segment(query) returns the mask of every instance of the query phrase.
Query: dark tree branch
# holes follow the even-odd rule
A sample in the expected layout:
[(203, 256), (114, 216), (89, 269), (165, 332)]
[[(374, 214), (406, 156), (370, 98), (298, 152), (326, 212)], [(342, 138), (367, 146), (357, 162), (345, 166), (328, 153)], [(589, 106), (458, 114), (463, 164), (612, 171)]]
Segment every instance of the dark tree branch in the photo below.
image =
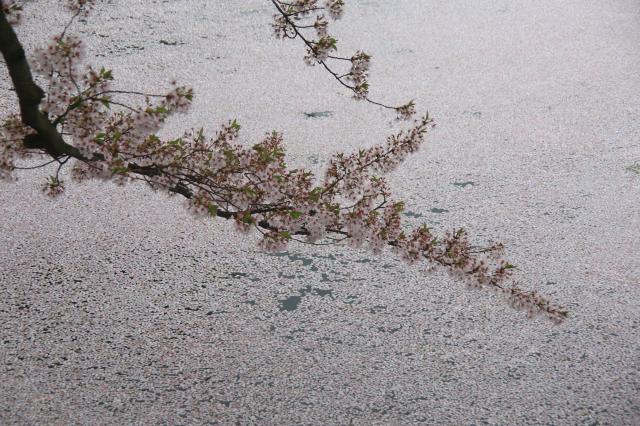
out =
[(82, 158), (81, 153), (74, 147), (66, 143), (56, 128), (42, 112), (39, 108), (40, 103), (45, 95), (44, 91), (35, 83), (22, 46), (13, 28), (9, 23), (2, 8), (0, 7), (0, 49), (17, 95), (19, 100), (20, 111), (22, 122), (37, 132), (26, 137), (24, 143), (26, 148), (37, 148), (45, 151), (54, 158), (67, 155), (77, 158)]

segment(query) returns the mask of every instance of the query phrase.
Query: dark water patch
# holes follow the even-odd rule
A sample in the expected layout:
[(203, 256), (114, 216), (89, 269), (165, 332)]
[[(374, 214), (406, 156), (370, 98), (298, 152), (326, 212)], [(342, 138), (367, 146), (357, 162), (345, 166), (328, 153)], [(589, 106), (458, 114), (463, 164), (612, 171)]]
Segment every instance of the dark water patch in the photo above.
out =
[(290, 255), (288, 251), (282, 251), (284, 252), (266, 253), (268, 256), (279, 257), (286, 257)]
[(413, 218), (421, 218), (423, 215), (420, 213), (415, 212), (411, 211), (405, 211), (404, 214), (405, 216)]
[(289, 311), (289, 312), (293, 311), (297, 309), (300, 302), (301, 302), (302, 298), (301, 296), (291, 296), (285, 299), (279, 300), (280, 304), (280, 310), (283, 311)]
[(299, 289), (298, 291), (302, 297), (308, 294), (317, 295), (323, 297), (328, 295), (329, 296), (333, 299), (333, 289), (322, 289), (308, 285), (308, 286)]
[(481, 118), (482, 116), (482, 112), (480, 111), (476, 111), (467, 110), (463, 111), (463, 114), (472, 116), (476, 118)]
[(341, 340), (342, 339), (325, 336), (321, 338), (321, 340), (329, 342), (336, 344), (341, 344), (344, 342)]
[(433, 397), (427, 397), (419, 396), (421, 397), (416, 397), (409, 400), (409, 401), (413, 402), (418, 401), (429, 401), (433, 399)]
[(316, 111), (314, 112), (303, 112), (306, 118), (322, 118), (329, 117), (333, 115), (333, 111)]
[(344, 303), (348, 304), (352, 304), (357, 301), (355, 300), (358, 299), (358, 296), (352, 295), (347, 295), (345, 300)]
[(238, 12), (242, 15), (248, 16), (251, 15), (264, 15), (265, 11), (264, 9), (247, 9), (249, 10), (245, 10)]
[(634, 164), (627, 167), (626, 166), (626, 170), (636, 174), (640, 175), (640, 163), (634, 163)]
[(374, 305), (370, 310), (369, 309), (370, 313), (375, 314), (384, 311), (386, 311), (387, 307), (384, 305)]
[(332, 260), (336, 260), (336, 257), (339, 257), (344, 255), (337, 253), (339, 254), (333, 255), (335, 254), (329, 254), (325, 256), (323, 255), (312, 255), (312, 257), (316, 258)]
[(452, 184), (455, 186), (464, 188), (467, 186), (474, 186), (476, 185), (474, 181), (465, 181), (463, 182), (453, 182)]
[(140, 51), (145, 50), (145, 47), (136, 45), (128, 45), (130, 46), (126, 46), (123, 48), (116, 49), (121, 52), (129, 50)]
[(172, 41), (162, 39), (161, 38), (160, 43), (164, 45), (171, 46), (183, 45), (185, 44), (184, 42)]
[(289, 258), (292, 261), (301, 261), (303, 265), (303, 266), (307, 266), (311, 265), (312, 261), (311, 259), (301, 256), (293, 254), (294, 255), (290, 255)]
[(308, 286), (298, 289), (299, 294), (302, 296), (304, 296), (311, 292), (313, 288), (312, 287), (311, 285), (306, 285)]
[(293, 254), (287, 251), (283, 251), (285, 252), (274, 253), (270, 253), (269, 255), (277, 257), (288, 257), (289, 260), (294, 261), (301, 261), (303, 265), (303, 266), (307, 266), (311, 265), (312, 261), (312, 259), (297, 254)]
[[(335, 278), (330, 278), (328, 274), (323, 272), (321, 278), (321, 282), (342, 282), (346, 280), (343, 280), (345, 279), (333, 277)], [(342, 275), (335, 271), (331, 271), (338, 275)]]
[(231, 313), (230, 311), (220, 310), (216, 311), (209, 311), (205, 314), (208, 316), (220, 314)]
[(225, 279), (234, 279), (243, 278), (248, 276), (248, 274), (243, 272), (230, 272), (229, 274), (225, 276), (220, 276), (216, 278)]
[(295, 274), (288, 275), (281, 272), (279, 272), (278, 275), (279, 278), (289, 279), (293, 279), (297, 277), (296, 276)]
[(299, 289), (298, 290), (299, 295), (295, 296), (289, 296), (288, 298), (279, 300), (280, 304), (280, 311), (292, 311), (296, 310), (303, 297), (305, 297), (308, 295), (313, 295), (323, 297), (328, 296), (332, 299), (336, 299), (333, 294), (333, 289), (327, 289), (315, 288), (310, 285), (306, 286)]
[(328, 296), (330, 296), (333, 300), (333, 290), (331, 289), (323, 289), (315, 288), (313, 293), (321, 297)]
[(398, 326), (400, 327), (393, 327), (395, 328), (387, 327), (377, 327), (378, 332), (393, 334), (402, 329), (402, 326)]
[(449, 212), (449, 210), (445, 209), (437, 208), (434, 208), (430, 209), (430, 212), (440, 214)]
[[(320, 271), (319, 268), (313, 264), (315, 259), (322, 259), (334, 261), (338, 260), (339, 264), (348, 265), (353, 262), (336, 259), (342, 255), (340, 254), (330, 254), (325, 256), (321, 255), (312, 254), (308, 257), (284, 251), (285, 252), (273, 253), (269, 253), (266, 255), (277, 257), (287, 257), (290, 261), (294, 262), (298, 261), (302, 263), (303, 266), (310, 266), (310, 270), (314, 272)], [(294, 278), (305, 278), (305, 275), (297, 275), (292, 274), (286, 275), (282, 272), (279, 272), (279, 277), (291, 279)], [(342, 279), (330, 279), (326, 273), (323, 272), (322, 281), (345, 281)], [(333, 273), (340, 276), (344, 276), (344, 274), (336, 271), (330, 271)], [(355, 261), (362, 264), (370, 261), (370, 260)]]

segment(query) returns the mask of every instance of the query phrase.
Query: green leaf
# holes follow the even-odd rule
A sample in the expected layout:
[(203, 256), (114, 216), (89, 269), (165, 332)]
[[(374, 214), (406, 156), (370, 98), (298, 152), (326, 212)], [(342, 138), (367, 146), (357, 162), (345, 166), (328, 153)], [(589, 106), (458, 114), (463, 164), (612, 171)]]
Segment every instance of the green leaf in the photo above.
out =
[(290, 240), (292, 238), (290, 232), (288, 231), (282, 231), (278, 234), (281, 236), (285, 238)]
[(100, 71), (100, 76), (105, 80), (113, 80), (113, 78), (112, 71), (103, 67)]
[(104, 97), (98, 99), (105, 107), (110, 108), (110, 99), (108, 96), (104, 96)]
[(223, 151), (227, 164), (230, 165), (234, 164), (237, 160), (235, 153), (231, 149), (227, 149)]
[(248, 212), (245, 212), (241, 220), (243, 222), (248, 224), (252, 224), (254, 222), (251, 213), (247, 211)]
[(184, 145), (184, 141), (180, 138), (177, 139), (173, 140), (172, 140), (168, 142), (168, 144), (174, 147), (179, 148), (183, 146)]
[(111, 170), (112, 174), (127, 174), (129, 171), (130, 170), (126, 167), (118, 166), (114, 167), (112, 167)]
[(315, 202), (319, 201), (320, 197), (321, 194), (324, 189), (323, 187), (315, 187), (309, 194), (309, 199), (314, 202)]

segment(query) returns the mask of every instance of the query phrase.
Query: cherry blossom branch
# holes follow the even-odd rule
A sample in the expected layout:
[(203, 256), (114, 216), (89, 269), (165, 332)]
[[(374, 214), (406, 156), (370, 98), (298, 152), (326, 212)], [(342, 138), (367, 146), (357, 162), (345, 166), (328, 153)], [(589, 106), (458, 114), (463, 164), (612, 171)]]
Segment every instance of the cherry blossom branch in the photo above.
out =
[(47, 166), (53, 163), (59, 161), (56, 159), (52, 159), (52, 160), (45, 162), (45, 163), (34, 166), (28, 167), (14, 167), (15, 170), (32, 170), (42, 168)]
[[(326, 11), (334, 19), (338, 19), (343, 15), (344, 2), (340, 0), (325, 0), (325, 7), (316, 6), (318, 0), (298, 0), (291, 2), (286, 2), (278, 0), (270, 0), (279, 14), (274, 16), (273, 30), (278, 38), (299, 38), (307, 46), (307, 55), (303, 58), (308, 65), (320, 64), (341, 85), (351, 91), (355, 98), (388, 109), (395, 110), (399, 118), (408, 119), (415, 114), (415, 104), (413, 100), (401, 106), (392, 106), (374, 100), (369, 97), (368, 71), (370, 66), (371, 56), (361, 51), (356, 52), (353, 56), (349, 58), (332, 55), (331, 52), (337, 51), (337, 40), (328, 35), (328, 22), (323, 14), (314, 14), (315, 23), (307, 25), (301, 25), (295, 22), (294, 18), (300, 19), (306, 17), (314, 12)], [(340, 73), (334, 70), (328, 63), (329, 59), (351, 62), (351, 69), (346, 73)], [(306, 29), (315, 29), (318, 40), (310, 39), (302, 33)]]
[[(84, 48), (81, 40), (71, 35), (55, 36), (47, 48), (36, 51), (33, 67), (45, 80), (47, 94), (34, 82), (21, 45), (7, 17), (5, 0), (0, 1), (0, 48), (19, 99), (20, 115), (9, 116), (0, 127), (0, 178), (10, 178), (17, 159), (28, 157), (35, 150), (50, 155), (59, 166), (42, 188), (49, 196), (59, 196), (66, 186), (60, 177), (62, 168), (70, 163), (72, 180), (105, 179), (120, 184), (141, 180), (155, 189), (184, 196), (188, 209), (195, 215), (233, 220), (239, 232), (259, 231), (259, 247), (269, 251), (283, 251), (292, 240), (315, 245), (345, 243), (354, 248), (366, 246), (377, 255), (388, 246), (409, 264), (422, 261), (433, 267), (442, 268), (473, 287), (486, 288), (502, 293), (513, 307), (526, 310), (531, 315), (542, 313), (557, 323), (567, 317), (567, 311), (534, 292), (528, 292), (505, 284), (514, 266), (500, 258), (501, 244), (480, 250), (472, 249), (464, 229), (452, 230), (439, 240), (426, 225), (410, 230), (402, 221), (404, 203), (393, 199), (385, 177), (420, 146), (433, 123), (428, 116), (415, 121), (408, 129), (388, 137), (386, 142), (348, 155), (337, 153), (330, 160), (323, 180), (318, 184), (314, 175), (305, 169), (290, 169), (285, 162), (285, 151), (281, 133), (272, 132), (250, 148), (239, 142), (240, 125), (234, 120), (223, 126), (214, 137), (208, 137), (203, 130), (192, 130), (175, 139), (164, 140), (157, 135), (169, 116), (188, 111), (193, 95), (192, 89), (176, 85), (163, 97), (145, 98), (144, 105), (137, 107), (113, 100), (108, 94), (140, 94), (112, 89), (113, 76), (109, 70), (80, 67)], [(87, 0), (69, 0), (71, 13), (85, 13)], [(298, 0), (290, 4), (301, 7), (297, 13), (305, 13), (314, 0)], [(340, 11), (341, 0), (330, 0), (327, 4), (336, 13)]]
[(56, 129), (39, 109), (39, 105), (44, 96), (44, 92), (34, 81), (22, 47), (7, 17), (7, 8), (16, 3), (11, 2), (7, 5), (2, 1), (0, 11), (0, 51), (5, 60), (6, 65), (14, 87), (19, 98), (19, 105), (23, 124), (35, 130), (24, 139), (24, 146), (28, 148), (42, 148), (54, 157), (72, 152), (78, 154), (71, 145), (66, 144)]

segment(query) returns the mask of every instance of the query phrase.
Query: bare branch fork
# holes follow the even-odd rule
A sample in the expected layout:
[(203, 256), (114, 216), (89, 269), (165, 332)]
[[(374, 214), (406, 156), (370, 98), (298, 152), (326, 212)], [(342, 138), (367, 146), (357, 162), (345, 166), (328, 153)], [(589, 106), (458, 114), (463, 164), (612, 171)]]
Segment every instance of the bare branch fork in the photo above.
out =
[[(312, 24), (299, 24), (295, 21), (313, 12), (326, 12), (327, 7), (316, 7), (318, 6), (296, 8), (296, 3), (302, 2), (286, 2), (278, 0), (270, 0), (280, 15), (276, 17), (276, 21), (273, 25), (277, 36), (284, 38), (299, 38), (307, 46), (308, 54), (304, 61), (311, 65), (318, 63), (341, 85), (353, 93), (355, 98), (383, 108), (396, 111), (400, 118), (408, 118), (415, 113), (415, 104), (412, 100), (403, 105), (394, 106), (370, 99), (368, 92), (369, 86), (366, 75), (371, 57), (363, 52), (358, 52), (351, 57), (343, 57), (330, 54), (330, 52), (336, 50), (336, 40), (326, 34), (326, 28), (328, 24), (324, 20), (324, 15), (316, 15), (316, 22)], [(363, 70), (353, 66), (350, 71), (342, 74), (334, 70), (328, 63), (328, 59), (351, 63), (353, 65), (364, 65)], [(312, 40), (303, 34), (303, 30), (310, 30), (315, 29), (320, 37), (319, 40)], [(344, 81), (350, 77), (356, 83), (350, 84)], [(324, 46), (326, 53), (320, 51)]]

